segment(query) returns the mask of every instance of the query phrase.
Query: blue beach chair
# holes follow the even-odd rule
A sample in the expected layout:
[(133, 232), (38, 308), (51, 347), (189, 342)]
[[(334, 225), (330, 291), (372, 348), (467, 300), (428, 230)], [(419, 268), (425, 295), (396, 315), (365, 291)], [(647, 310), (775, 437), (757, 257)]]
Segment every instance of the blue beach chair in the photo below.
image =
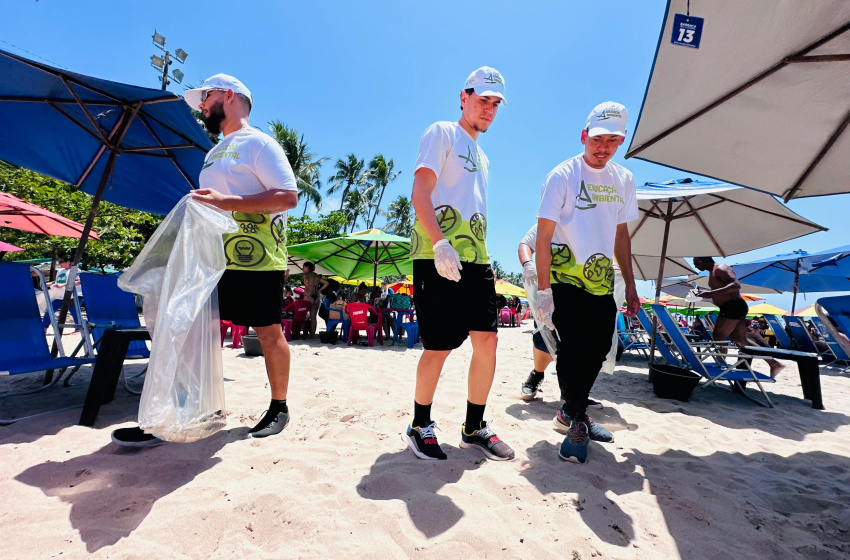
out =
[[(676, 366), (680, 365), (680, 361), (675, 355), (670, 348), (660, 332), (656, 332), (656, 348), (659, 352), (667, 364)], [(652, 330), (653, 330), (651, 318), (644, 308), (640, 306), (637, 316), (641, 325), (647, 333), (647, 338), (651, 337)]]
[(787, 349), (791, 349), (791, 340), (786, 332), (784, 324), (777, 315), (764, 315), (764, 317), (774, 334), (775, 338), (776, 338), (780, 348)]
[[(738, 382), (746, 382), (755, 381), (766, 401), (768, 407), (773, 408), (773, 404), (763, 387), (761, 382), (776, 382), (773, 378), (752, 370), (749, 360), (757, 357), (741, 353), (733, 354), (726, 354), (718, 351), (722, 348), (730, 349), (734, 347), (728, 342), (690, 343), (677, 327), (674, 320), (665, 306), (655, 303), (652, 308), (689, 368), (706, 379), (695, 391), (703, 389), (720, 381), (728, 381), (733, 387)], [(746, 394), (745, 390), (739, 385), (741, 394), (750, 400), (760, 405), (764, 404)], [(698, 355), (694, 348), (699, 348), (703, 351)], [(730, 358), (732, 363), (728, 363), (726, 358)]]
[(650, 347), (648, 341), (649, 337), (645, 330), (638, 330), (628, 327), (624, 316), (618, 312), (617, 315), (617, 334), (620, 345), (624, 351), (635, 350), (644, 356), (648, 356), (648, 351)]
[(795, 316), (783, 316), (784, 321), (790, 332), (793, 339), (793, 343), (796, 344), (798, 350), (805, 352), (814, 353), (823, 358), (828, 355), (827, 361), (831, 361), (832, 353), (828, 350), (823, 352), (818, 349), (813, 341), (803, 318)]
[[(815, 308), (819, 320), (816, 324), (839, 362), (850, 365), (850, 345), (845, 337), (850, 336), (850, 296), (840, 296), (836, 297), (822, 298), (817, 301)], [(842, 369), (842, 373), (850, 372), (850, 367)], [(829, 338), (825, 335), (829, 333)]]
[(342, 339), (346, 341), (348, 340), (348, 333), (350, 325), (350, 321), (344, 319), (342, 310), (330, 307), (330, 302), (327, 298), (323, 298), (322, 305), (328, 313), (328, 317), (326, 321), (326, 331), (329, 332), (335, 330), (337, 324), (341, 325)]
[[(47, 302), (49, 297), (45, 288), (46, 283), (41, 272), (26, 265), (12, 264), (0, 264), (0, 310), (0, 375), (13, 375), (51, 370), (60, 370), (59, 374), (54, 376), (50, 383), (37, 389), (2, 395), (3, 398), (37, 392), (55, 386), (69, 368), (75, 371), (83, 365), (93, 363), (96, 359), (92, 357), (73, 358), (65, 355), (57, 322), (53, 313), (49, 318), (57, 344), (58, 356), (51, 355), (44, 329), (41, 324), (41, 318), (33, 289), (31, 271), (38, 274)], [(48, 414), (44, 412), (24, 417), (13, 419), (0, 419), (0, 425), (7, 425), (22, 419)], [(77, 406), (73, 406), (58, 410), (66, 410)]]

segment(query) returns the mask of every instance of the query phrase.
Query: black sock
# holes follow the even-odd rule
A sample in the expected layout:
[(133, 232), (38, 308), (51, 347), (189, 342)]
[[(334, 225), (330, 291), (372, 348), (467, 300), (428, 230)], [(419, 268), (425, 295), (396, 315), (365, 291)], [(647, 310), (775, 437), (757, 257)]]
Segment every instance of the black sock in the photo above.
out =
[(467, 408), (465, 424), (466, 433), (469, 434), (481, 428), (483, 420), (484, 412), (486, 405), (480, 405), (474, 404), (468, 401), (467, 404)]
[(430, 410), (431, 412), (431, 404), (425, 405), (420, 404), (414, 400), (414, 418), (412, 424), (415, 427), (425, 427), (431, 423)]
[(535, 369), (533, 369), (532, 372), (536, 374), (539, 374), (542, 378), (544, 375), (544, 371), (538, 371)]
[(272, 412), (276, 414), (281, 412), (288, 413), (288, 407), (287, 403), (285, 399), (279, 400), (272, 399), (269, 408), (269, 412)]

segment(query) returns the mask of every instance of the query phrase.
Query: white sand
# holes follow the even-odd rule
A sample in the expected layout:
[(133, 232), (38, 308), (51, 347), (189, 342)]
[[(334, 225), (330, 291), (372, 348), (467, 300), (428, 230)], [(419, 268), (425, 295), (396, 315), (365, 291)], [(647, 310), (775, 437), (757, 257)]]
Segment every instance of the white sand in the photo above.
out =
[[(826, 411), (813, 410), (803, 398), (793, 363), (769, 390), (777, 408), (768, 410), (721, 389), (707, 389), (687, 403), (659, 399), (651, 392), (645, 360), (625, 357), (612, 376), (601, 375), (591, 395), (606, 405), (590, 415), (615, 433), (615, 444), (591, 444), (589, 463), (580, 466), (557, 459), (560, 436), (550, 428), (559, 390), (550, 365), (541, 400), (526, 404), (517, 398), (520, 385), (531, 368), (529, 327), (501, 330), (497, 375), (487, 412), (502, 439), (513, 445), (518, 457), (512, 462), (491, 462), (457, 445), (465, 408), (468, 342), (448, 360), (432, 412), (444, 431), (437, 433), (450, 460), (422, 462), (405, 450), (399, 436), (411, 414), (415, 367), (421, 349), (326, 346), (317, 341), (295, 342), (289, 403), (294, 420), (282, 435), (260, 441), (242, 439), (267, 405), (268, 392), (262, 358), (249, 358), (226, 345), (224, 353), (229, 428), (206, 441), (138, 450), (125, 450), (109, 442), (112, 429), (133, 425), (138, 401), (119, 387), (116, 400), (103, 407), (94, 429), (77, 426), (80, 408), (0, 427), (0, 558), (403, 558), (849, 558), (850, 549), (850, 377), (822, 368), (821, 380)], [(0, 400), (1, 417), (82, 403), (91, 369), (85, 367), (69, 388), (59, 387), (41, 395)], [(40, 375), (0, 378), (1, 392), (37, 384)]]

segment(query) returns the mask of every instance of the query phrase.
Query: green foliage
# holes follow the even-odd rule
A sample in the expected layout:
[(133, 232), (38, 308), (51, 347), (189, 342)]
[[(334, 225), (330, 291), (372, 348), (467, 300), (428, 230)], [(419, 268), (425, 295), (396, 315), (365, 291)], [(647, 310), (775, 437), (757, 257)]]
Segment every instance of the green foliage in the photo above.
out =
[(299, 135), (297, 130), (284, 124), (279, 120), (269, 122), (269, 133), (283, 148), (295, 176), (300, 200), (304, 201), (305, 206), (301, 217), (306, 216), (307, 208), (311, 202), (320, 211), (322, 202), (321, 185), (319, 171), (322, 165), (328, 158), (324, 157), (317, 159), (315, 154), (310, 151), (303, 134)]
[(374, 212), (369, 223), (369, 228), (374, 227), (374, 223), (380, 210), (380, 205), (386, 188), (389, 182), (394, 181), (401, 172), (394, 172), (394, 162), (391, 158), (388, 162), (382, 154), (378, 154), (370, 161), (368, 170), (364, 175), (364, 179), (373, 185), (376, 194), (378, 199), (376, 203), (369, 205), (374, 208)]
[(326, 215), (320, 216), (316, 221), (306, 216), (295, 218), (288, 219), (288, 233), (287, 244), (292, 245), (332, 238), (339, 237), (344, 233), (344, 229), (347, 224), (345, 214), (339, 211), (334, 211)]
[[(129, 209), (106, 202), (101, 202), (93, 226), (100, 236), (102, 241), (89, 240), (81, 265), (84, 269), (109, 265), (122, 269), (131, 264), (162, 220), (162, 216)], [(0, 190), (78, 222), (85, 223), (92, 203), (92, 197), (68, 184), (4, 162), (0, 162)], [(51, 258), (55, 249), (59, 255), (68, 254), (73, 255), (79, 242), (78, 239), (50, 236), (7, 228), (0, 228), (0, 239), (26, 249), (11, 256), (16, 260)]]
[(327, 179), (331, 184), (326, 193), (330, 195), (334, 193), (341, 188), (343, 188), (341, 199), (340, 210), (342, 211), (348, 194), (353, 186), (363, 184), (363, 177), (364, 159), (358, 160), (352, 152), (346, 159), (338, 159), (334, 166), (336, 173)]
[(408, 237), (411, 236), (414, 219), (414, 211), (410, 200), (407, 196), (400, 195), (396, 200), (390, 203), (388, 212), (382, 212), (387, 219), (386, 229), (397, 235)]

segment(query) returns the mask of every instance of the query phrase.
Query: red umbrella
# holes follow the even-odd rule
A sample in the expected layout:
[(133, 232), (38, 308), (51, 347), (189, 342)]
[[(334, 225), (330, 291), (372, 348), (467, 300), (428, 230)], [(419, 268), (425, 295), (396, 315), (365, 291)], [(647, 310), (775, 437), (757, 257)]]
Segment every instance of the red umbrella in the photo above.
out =
[[(84, 225), (49, 211), (36, 205), (26, 202), (10, 194), (0, 192), (0, 226), (31, 232), (64, 237), (81, 238)], [(91, 230), (88, 237), (97, 240), (101, 239), (95, 231)]]
[(25, 249), (0, 241), (0, 253), (11, 252), (23, 251)]

